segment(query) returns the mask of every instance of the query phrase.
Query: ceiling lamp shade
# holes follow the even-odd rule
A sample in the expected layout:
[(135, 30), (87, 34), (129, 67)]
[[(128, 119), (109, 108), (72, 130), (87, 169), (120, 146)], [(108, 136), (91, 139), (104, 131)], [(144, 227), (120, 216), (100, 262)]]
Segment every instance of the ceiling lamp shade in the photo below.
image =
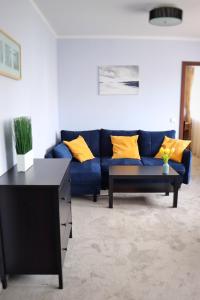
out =
[(182, 21), (182, 17), (183, 13), (181, 9), (174, 7), (157, 7), (159, 8), (152, 9), (149, 14), (149, 21), (152, 25), (163, 26), (174, 26), (180, 24)]

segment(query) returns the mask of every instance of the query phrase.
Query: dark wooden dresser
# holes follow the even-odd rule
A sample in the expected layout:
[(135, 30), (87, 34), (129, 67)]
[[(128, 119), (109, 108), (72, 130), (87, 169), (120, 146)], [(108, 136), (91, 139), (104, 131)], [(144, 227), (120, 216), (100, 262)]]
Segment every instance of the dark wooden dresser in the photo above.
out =
[(71, 207), (70, 184), (69, 168), (70, 160), (64, 159), (36, 159), (33, 166), (24, 173), (16, 171), (16, 166), (0, 177), (0, 265), (1, 279), (4, 289), (7, 285), (7, 275), (16, 274), (54, 274), (58, 275), (59, 281), (59, 288), (63, 288), (62, 266), (65, 258), (69, 237), (72, 237), (72, 222)]

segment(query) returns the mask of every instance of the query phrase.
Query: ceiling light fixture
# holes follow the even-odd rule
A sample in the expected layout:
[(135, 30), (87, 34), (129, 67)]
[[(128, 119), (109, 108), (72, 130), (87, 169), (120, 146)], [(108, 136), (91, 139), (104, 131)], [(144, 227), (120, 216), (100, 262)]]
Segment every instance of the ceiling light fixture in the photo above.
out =
[(180, 24), (181, 24), (182, 20), (183, 12), (181, 9), (174, 7), (160, 7), (152, 9), (149, 13), (149, 21), (152, 25), (163, 26), (174, 26)]

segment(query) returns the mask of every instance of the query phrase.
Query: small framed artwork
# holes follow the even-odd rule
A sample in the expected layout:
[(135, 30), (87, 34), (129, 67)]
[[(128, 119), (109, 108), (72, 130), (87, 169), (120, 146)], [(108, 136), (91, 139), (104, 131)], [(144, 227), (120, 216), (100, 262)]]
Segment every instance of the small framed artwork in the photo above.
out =
[(6, 76), (17, 80), (21, 79), (21, 46), (11, 37), (6, 33), (4, 31), (0, 30), (0, 75)]
[(99, 69), (99, 94), (102, 95), (134, 95), (138, 94), (139, 90), (139, 67), (134, 65), (130, 66), (100, 66)]

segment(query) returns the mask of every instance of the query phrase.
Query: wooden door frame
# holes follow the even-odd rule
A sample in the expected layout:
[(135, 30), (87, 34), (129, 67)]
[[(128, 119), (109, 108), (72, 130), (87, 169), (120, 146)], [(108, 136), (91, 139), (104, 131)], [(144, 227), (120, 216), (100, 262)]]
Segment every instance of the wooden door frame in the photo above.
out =
[(200, 66), (200, 61), (183, 61), (182, 64), (182, 71), (181, 88), (181, 92), (180, 109), (180, 113), (179, 130), (179, 138), (182, 139), (183, 139), (184, 120), (184, 115), (185, 99), (184, 95), (185, 87), (185, 81), (186, 67), (189, 66)]

